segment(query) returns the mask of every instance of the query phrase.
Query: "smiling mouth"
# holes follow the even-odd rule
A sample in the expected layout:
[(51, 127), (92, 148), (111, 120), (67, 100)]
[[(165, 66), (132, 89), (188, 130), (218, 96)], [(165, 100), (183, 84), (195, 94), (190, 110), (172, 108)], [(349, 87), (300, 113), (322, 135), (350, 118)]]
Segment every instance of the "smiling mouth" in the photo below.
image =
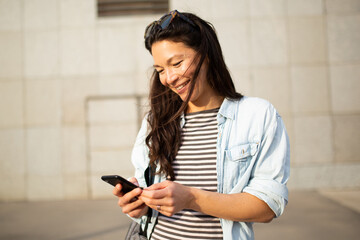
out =
[(188, 81), (175, 88), (178, 92), (179, 91), (185, 87), (187, 85), (189, 85), (187, 84), (191, 81)]

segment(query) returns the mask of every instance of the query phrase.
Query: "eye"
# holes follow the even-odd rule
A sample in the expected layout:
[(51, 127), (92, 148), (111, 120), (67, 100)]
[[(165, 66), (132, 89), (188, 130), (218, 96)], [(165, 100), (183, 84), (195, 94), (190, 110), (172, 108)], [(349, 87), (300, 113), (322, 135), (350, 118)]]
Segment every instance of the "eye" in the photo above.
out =
[(159, 74), (163, 73), (163, 69), (155, 69), (158, 74)]
[(180, 66), (183, 61), (182, 59), (181, 61), (177, 62), (174, 64), (172, 65), (176, 67)]

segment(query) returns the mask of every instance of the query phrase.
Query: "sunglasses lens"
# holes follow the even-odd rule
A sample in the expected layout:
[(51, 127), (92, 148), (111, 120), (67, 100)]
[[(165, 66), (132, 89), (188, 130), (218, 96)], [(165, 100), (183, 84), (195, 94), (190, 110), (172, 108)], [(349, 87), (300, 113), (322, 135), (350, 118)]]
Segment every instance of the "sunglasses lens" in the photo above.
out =
[(146, 38), (149, 37), (154, 30), (154, 28), (159, 28), (160, 26), (161, 30), (163, 30), (167, 28), (176, 16), (178, 16), (182, 19), (190, 24), (195, 27), (195, 24), (189, 19), (185, 16), (178, 12), (178, 11), (175, 10), (167, 14), (162, 17), (157, 21), (155, 21), (149, 25), (148, 26), (145, 31), (144, 37)]
[(168, 27), (171, 22), (173, 18), (173, 16), (171, 15), (166, 16), (164, 19), (163, 18), (160, 24), (161, 28), (164, 29)]

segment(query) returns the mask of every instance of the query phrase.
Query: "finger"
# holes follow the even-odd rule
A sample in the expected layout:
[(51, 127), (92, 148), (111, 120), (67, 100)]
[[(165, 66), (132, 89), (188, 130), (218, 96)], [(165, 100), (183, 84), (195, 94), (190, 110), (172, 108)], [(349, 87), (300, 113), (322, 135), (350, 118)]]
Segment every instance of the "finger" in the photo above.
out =
[(118, 204), (122, 209), (123, 213), (127, 214), (133, 211), (135, 211), (141, 208), (145, 207), (145, 205), (143, 201), (138, 199), (131, 202), (125, 203), (125, 205), (121, 198), (119, 198)]
[(142, 193), (142, 189), (141, 188), (137, 188), (125, 194), (121, 197), (120, 196), (119, 202), (123, 203), (121, 204), (124, 205), (128, 204), (132, 202), (133, 202), (138, 199), (138, 196)]
[(142, 197), (153, 199), (160, 199), (164, 198), (168, 195), (168, 191), (166, 188), (164, 189), (155, 190), (143, 189), (141, 196)]
[(130, 217), (137, 218), (138, 218), (144, 215), (148, 212), (148, 206), (147, 206), (144, 204), (141, 205), (135, 209), (127, 213)]
[(148, 206), (155, 210), (161, 213), (166, 216), (171, 216), (175, 214), (174, 209), (174, 208), (170, 206), (169, 208), (169, 206), (159, 205), (150, 205), (152, 206)]
[(174, 206), (174, 199), (170, 197), (156, 198), (149, 198), (142, 195), (140, 195), (139, 198), (141, 200), (147, 205), (150, 207), (155, 209), (155, 207), (160, 205), (161, 206), (167, 206), (171, 207)]
[(121, 184), (117, 184), (113, 190), (113, 194), (118, 197), (122, 197), (123, 195), (123, 193), (121, 191), (122, 188)]
[(129, 179), (128, 180), (133, 183), (137, 186), (139, 186), (139, 184), (136, 178), (134, 177), (132, 177)]
[(162, 182), (153, 184), (150, 186), (144, 189), (149, 190), (157, 190), (165, 188), (169, 185), (169, 181), (164, 181)]

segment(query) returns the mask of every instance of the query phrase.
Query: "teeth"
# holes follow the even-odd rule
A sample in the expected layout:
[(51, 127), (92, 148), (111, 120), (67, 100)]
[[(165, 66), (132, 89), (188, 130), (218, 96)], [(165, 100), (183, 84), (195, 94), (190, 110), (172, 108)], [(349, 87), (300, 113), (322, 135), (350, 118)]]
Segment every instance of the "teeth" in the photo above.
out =
[(185, 84), (182, 85), (176, 88), (178, 90), (182, 89), (185, 85)]
[(176, 88), (177, 90), (181, 90), (185, 85), (187, 85), (188, 82), (185, 83)]

